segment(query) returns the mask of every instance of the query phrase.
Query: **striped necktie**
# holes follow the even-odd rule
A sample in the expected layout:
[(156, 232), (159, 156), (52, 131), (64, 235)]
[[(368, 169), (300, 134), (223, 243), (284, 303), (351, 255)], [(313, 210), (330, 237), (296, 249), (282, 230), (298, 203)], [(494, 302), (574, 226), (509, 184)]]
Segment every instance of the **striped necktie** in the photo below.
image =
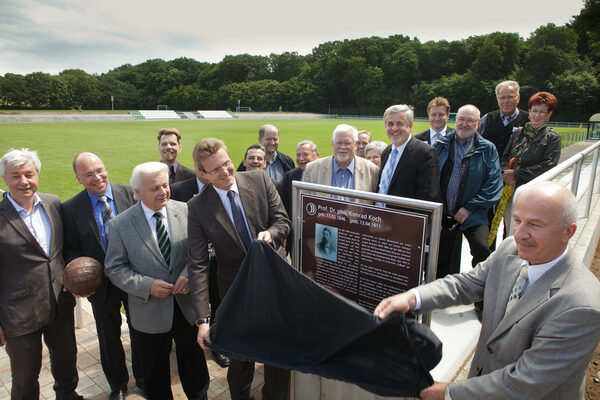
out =
[(160, 251), (164, 258), (167, 265), (170, 265), (171, 248), (171, 244), (166, 230), (164, 225), (162, 221), (162, 214), (158, 212), (154, 212), (153, 216), (156, 220), (156, 229), (158, 246)]
[(513, 307), (523, 294), (528, 282), (528, 264), (523, 264), (518, 277), (511, 291), (507, 304), (505, 312), (505, 316), (508, 314), (509, 310)]
[(99, 197), (99, 200), (102, 204), (102, 210), (101, 210), (103, 222), (105, 225), (107, 221), (109, 221), (113, 216), (113, 212), (112, 207), (108, 204), (108, 200), (106, 196), (105, 197), (104, 195)]

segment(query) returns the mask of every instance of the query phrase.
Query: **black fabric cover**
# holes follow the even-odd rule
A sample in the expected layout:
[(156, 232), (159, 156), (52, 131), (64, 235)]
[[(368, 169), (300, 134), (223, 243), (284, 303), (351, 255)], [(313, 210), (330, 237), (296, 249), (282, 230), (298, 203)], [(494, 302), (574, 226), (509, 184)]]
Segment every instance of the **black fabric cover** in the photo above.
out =
[(395, 313), (383, 321), (356, 304), (331, 292), (294, 269), (264, 241), (254, 241), (249, 250), (234, 282), (219, 307), (215, 322), (211, 328), (211, 348), (221, 354), (240, 360), (256, 361), (352, 383), (378, 395), (389, 396), (418, 396), (420, 390), (434, 383), (429, 371), (441, 360), (443, 344), (429, 328), (399, 313)]

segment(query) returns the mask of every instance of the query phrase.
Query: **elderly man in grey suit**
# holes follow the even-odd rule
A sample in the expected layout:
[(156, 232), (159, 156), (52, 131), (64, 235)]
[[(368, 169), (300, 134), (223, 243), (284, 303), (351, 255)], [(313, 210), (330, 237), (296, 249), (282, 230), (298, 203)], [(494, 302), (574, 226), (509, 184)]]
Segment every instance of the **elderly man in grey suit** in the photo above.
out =
[(465, 304), (484, 299), (485, 305), (480, 336), (467, 380), (451, 383), (437, 383), (421, 392), (423, 399), (583, 399), (585, 376), (588, 364), (600, 339), (600, 284), (591, 272), (578, 260), (567, 244), (576, 230), (576, 199), (567, 189), (554, 182), (544, 182), (523, 188), (516, 200), (513, 212), (514, 236), (507, 238), (489, 258), (467, 273), (451, 275), (415, 289), (383, 300), (373, 312), (382, 319), (394, 311), (407, 312), (414, 309), (424, 312), (457, 304)]
[[(340, 124), (334, 130), (332, 138), (332, 145), (333, 155), (315, 160), (309, 163), (306, 167), (304, 174), (303, 181), (313, 183), (363, 191), (372, 192), (376, 192), (379, 169), (375, 164), (363, 158), (355, 156), (356, 150), (356, 143), (358, 140), (358, 130), (352, 126), (345, 124)], [(353, 201), (353, 198), (335, 195), (331, 197)], [(371, 202), (360, 200), (358, 202), (370, 204)]]
[(144, 388), (149, 399), (164, 400), (174, 399), (170, 387), (170, 373), (169, 358), (172, 340), (175, 340), (178, 369), (183, 388), (188, 399), (206, 399), (209, 380), (205, 357), (196, 340), (195, 320), (188, 288), (187, 259), (188, 246), (187, 235), (187, 205), (170, 199), (168, 167), (158, 161), (137, 165), (132, 172), (131, 185), (140, 202), (112, 219), (108, 223), (108, 247), (105, 263), (105, 272), (113, 284), (128, 293), (129, 311), (136, 338), (134, 344), (140, 347)]
[(9, 357), (12, 378), (11, 399), (37, 399), (41, 396), (38, 379), (42, 362), (42, 336), (49, 350), (52, 375), (55, 381), (53, 387), (58, 400), (82, 399), (75, 391), (78, 383), (76, 364), (76, 350), (73, 312), (75, 301), (70, 293), (62, 291), (64, 263), (63, 254), (63, 229), (59, 198), (54, 195), (37, 193), (38, 179), (41, 163), (35, 151), (22, 149), (8, 151), (0, 160), (0, 172), (9, 190), (7, 195), (0, 203), (0, 298), (0, 346), (6, 345), (6, 351)]

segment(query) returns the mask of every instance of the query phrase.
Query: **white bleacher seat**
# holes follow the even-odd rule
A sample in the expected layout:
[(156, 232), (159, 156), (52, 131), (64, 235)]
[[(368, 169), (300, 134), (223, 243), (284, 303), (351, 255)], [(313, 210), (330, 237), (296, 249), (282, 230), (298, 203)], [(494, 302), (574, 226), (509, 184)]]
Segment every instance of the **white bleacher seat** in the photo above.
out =
[(203, 118), (208, 119), (231, 119), (233, 118), (231, 114), (230, 115), (227, 111), (213, 110), (199, 110), (198, 112)]
[(181, 119), (180, 117), (175, 111), (171, 110), (139, 110), (140, 114), (146, 119)]

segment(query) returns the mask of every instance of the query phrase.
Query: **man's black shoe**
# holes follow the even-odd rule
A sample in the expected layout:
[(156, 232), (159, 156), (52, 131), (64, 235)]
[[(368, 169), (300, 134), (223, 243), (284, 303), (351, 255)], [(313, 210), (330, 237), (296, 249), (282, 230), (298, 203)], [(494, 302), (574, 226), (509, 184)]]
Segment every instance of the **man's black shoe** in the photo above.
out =
[(230, 363), (230, 359), (227, 357), (216, 352), (212, 351), (212, 356), (214, 361), (222, 368), (226, 368), (228, 367)]

